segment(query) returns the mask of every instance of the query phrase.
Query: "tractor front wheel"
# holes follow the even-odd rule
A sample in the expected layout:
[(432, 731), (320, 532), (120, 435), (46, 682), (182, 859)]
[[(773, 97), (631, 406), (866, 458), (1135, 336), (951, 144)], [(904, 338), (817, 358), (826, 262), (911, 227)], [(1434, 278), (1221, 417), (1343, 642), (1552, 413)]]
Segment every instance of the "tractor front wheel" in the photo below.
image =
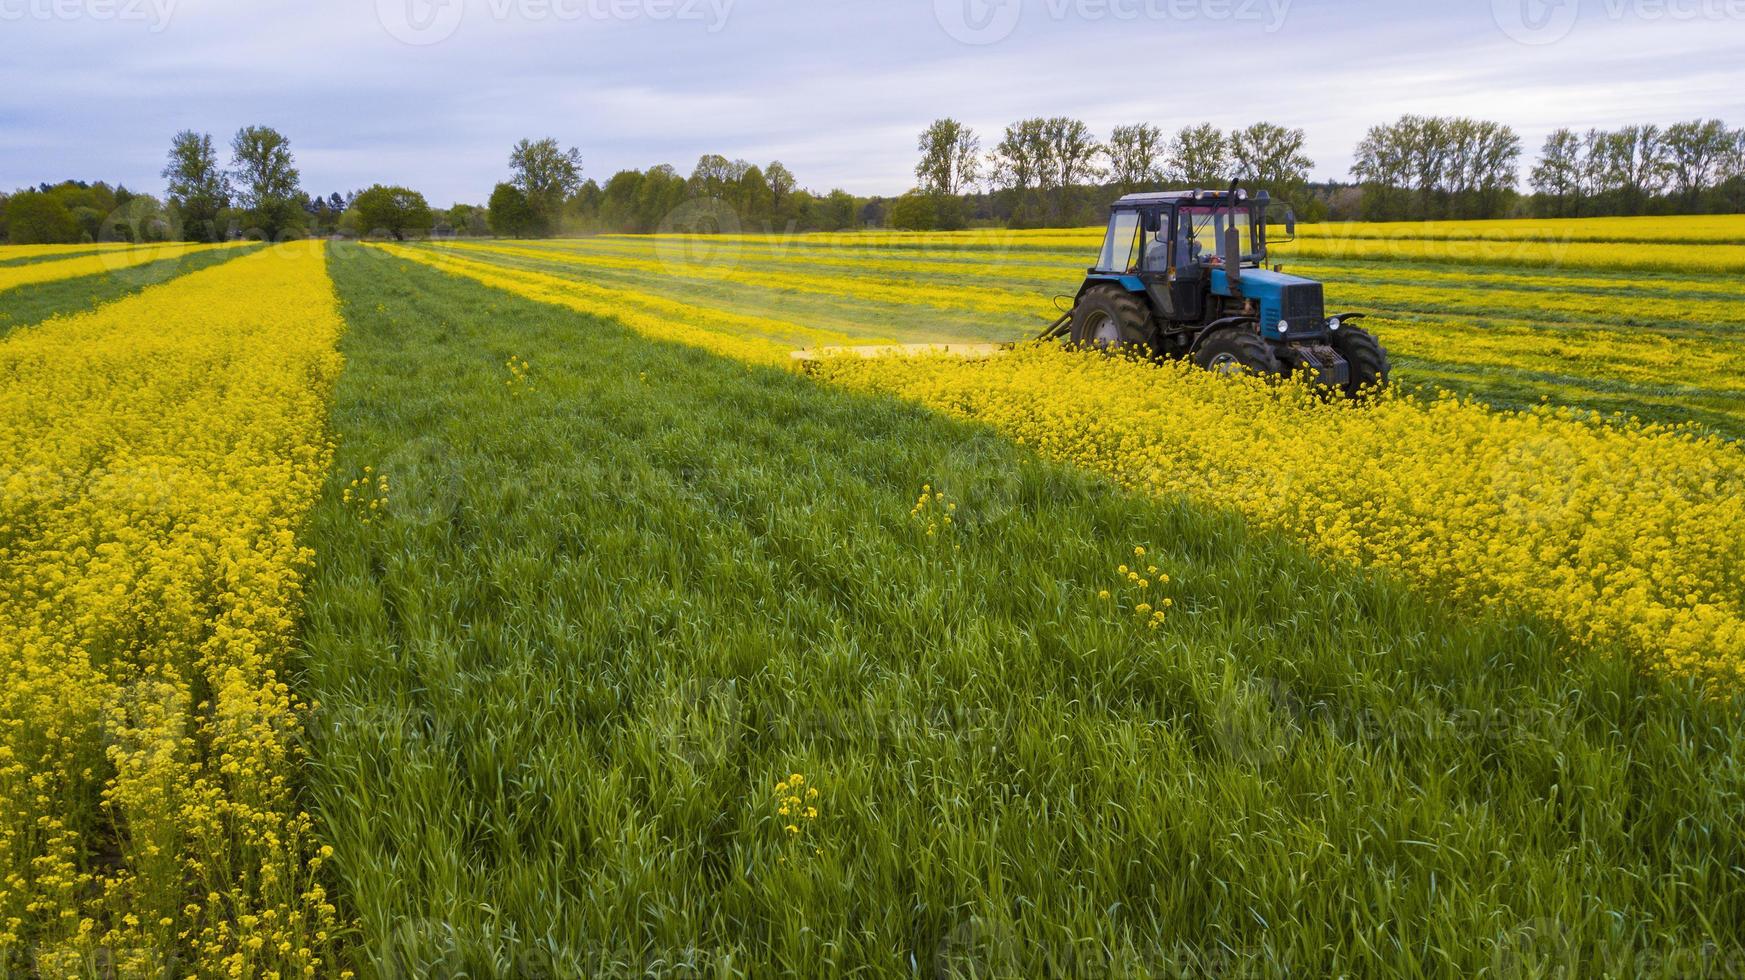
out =
[(1236, 329), (1222, 329), (1205, 339), (1193, 356), (1195, 365), (1214, 373), (1229, 375), (1250, 374), (1262, 376), (1275, 375), (1280, 372), (1279, 363), (1272, 350), (1258, 334)]
[(1390, 363), (1386, 351), (1372, 334), (1362, 328), (1346, 325), (1331, 334), (1331, 345), (1347, 362), (1349, 370), (1345, 393), (1352, 398), (1360, 398), (1387, 385), (1390, 371)]
[(1148, 328), (1149, 312), (1137, 298), (1123, 289), (1111, 287), (1098, 287), (1086, 293), (1074, 308), (1071, 329), (1071, 340), (1076, 347), (1112, 352), (1123, 350), (1148, 351), (1152, 345)]

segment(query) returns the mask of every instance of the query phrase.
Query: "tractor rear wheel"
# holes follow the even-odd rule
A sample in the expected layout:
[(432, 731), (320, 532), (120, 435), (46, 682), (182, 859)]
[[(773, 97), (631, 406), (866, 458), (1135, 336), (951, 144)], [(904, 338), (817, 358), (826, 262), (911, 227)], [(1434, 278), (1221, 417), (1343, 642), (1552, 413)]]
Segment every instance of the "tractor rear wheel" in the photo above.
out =
[(1280, 374), (1279, 363), (1271, 348), (1258, 334), (1238, 329), (1221, 329), (1205, 339), (1193, 356), (1194, 363), (1203, 369), (1224, 375), (1249, 374), (1265, 376)]
[(1148, 326), (1150, 318), (1148, 310), (1135, 296), (1122, 289), (1104, 286), (1086, 292), (1072, 311), (1071, 340), (1076, 347), (1112, 352), (1120, 350), (1147, 351), (1153, 346)]
[(1331, 334), (1330, 344), (1347, 362), (1349, 370), (1345, 393), (1352, 398), (1357, 398), (1386, 386), (1391, 368), (1387, 353), (1374, 336), (1364, 329), (1353, 326), (1343, 326)]

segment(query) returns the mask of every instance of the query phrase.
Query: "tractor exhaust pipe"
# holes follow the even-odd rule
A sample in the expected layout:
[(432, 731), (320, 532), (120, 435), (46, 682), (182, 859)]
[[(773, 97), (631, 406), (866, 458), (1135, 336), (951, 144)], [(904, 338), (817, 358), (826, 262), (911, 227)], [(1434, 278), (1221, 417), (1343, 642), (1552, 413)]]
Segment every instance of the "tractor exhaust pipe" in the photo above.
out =
[(1230, 219), (1226, 226), (1224, 236), (1224, 267), (1228, 281), (1232, 287), (1240, 286), (1242, 257), (1241, 234), (1236, 223), (1234, 214), (1237, 204), (1238, 180), (1232, 180), (1228, 193)]

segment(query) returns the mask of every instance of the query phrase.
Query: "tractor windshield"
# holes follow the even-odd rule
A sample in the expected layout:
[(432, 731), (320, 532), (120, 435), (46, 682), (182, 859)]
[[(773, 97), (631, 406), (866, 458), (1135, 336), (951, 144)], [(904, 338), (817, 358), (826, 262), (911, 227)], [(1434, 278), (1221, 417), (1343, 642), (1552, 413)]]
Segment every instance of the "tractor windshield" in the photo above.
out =
[[(1247, 207), (1232, 208), (1225, 206), (1188, 206), (1181, 208), (1181, 225), (1193, 260), (1214, 264), (1256, 259), (1257, 246), (1251, 213)], [(1223, 254), (1226, 229), (1233, 226), (1239, 231), (1244, 252), (1234, 259)]]
[(1117, 211), (1112, 214), (1108, 232), (1097, 268), (1107, 272), (1128, 273), (1136, 270), (1139, 259), (1138, 251), (1140, 226), (1140, 214), (1136, 211)]

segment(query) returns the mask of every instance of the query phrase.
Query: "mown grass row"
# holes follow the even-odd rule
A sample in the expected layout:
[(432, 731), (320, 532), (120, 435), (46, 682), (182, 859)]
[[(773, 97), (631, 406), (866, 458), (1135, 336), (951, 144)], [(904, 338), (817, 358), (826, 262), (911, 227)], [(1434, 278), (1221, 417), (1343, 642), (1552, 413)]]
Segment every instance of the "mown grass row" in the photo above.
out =
[[(1558, 968), (1636, 973), (1745, 951), (1740, 707), (1637, 674), (1622, 657), (1575, 656), (1534, 622), (1468, 622), (1396, 585), (1314, 560), (1292, 542), (1250, 534), (1216, 509), (1126, 495), (1092, 475), (1042, 463), (1000, 437), (896, 401), (853, 394), (634, 335), (609, 321), (521, 299), (368, 250), (336, 246), (330, 266), (350, 324), (334, 419), (339, 455), (311, 533), (320, 558), (310, 590), (300, 690), (317, 700), (310, 791), (344, 899), (362, 924), (354, 952), (366, 974), (389, 976), (640, 974), (774, 975), (1467, 975)], [(779, 812), (803, 774), (802, 812)]]

